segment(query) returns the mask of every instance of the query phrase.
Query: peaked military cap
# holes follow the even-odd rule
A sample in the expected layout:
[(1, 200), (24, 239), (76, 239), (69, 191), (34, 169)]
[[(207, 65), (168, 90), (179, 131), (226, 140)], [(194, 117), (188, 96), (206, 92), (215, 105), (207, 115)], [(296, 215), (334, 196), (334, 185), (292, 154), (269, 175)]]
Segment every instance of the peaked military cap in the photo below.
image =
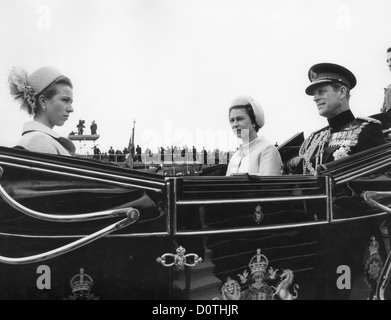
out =
[(309, 95), (313, 95), (314, 90), (319, 86), (328, 84), (333, 83), (340, 83), (348, 87), (349, 89), (353, 89), (356, 85), (357, 81), (353, 73), (344, 67), (336, 64), (328, 63), (320, 63), (313, 66), (309, 69), (308, 76), (311, 82), (311, 84), (306, 88), (305, 92)]

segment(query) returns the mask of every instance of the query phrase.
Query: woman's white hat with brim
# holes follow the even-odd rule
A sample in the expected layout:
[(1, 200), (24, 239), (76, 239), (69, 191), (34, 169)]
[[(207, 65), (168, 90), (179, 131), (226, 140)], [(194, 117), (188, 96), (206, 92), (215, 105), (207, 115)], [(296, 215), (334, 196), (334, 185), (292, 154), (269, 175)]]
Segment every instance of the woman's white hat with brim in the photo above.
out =
[(261, 128), (264, 126), (265, 122), (265, 117), (264, 112), (260, 104), (260, 103), (250, 96), (244, 95), (240, 96), (237, 96), (232, 102), (230, 107), (241, 106), (246, 106), (244, 105), (250, 104), (252, 107), (257, 125)]

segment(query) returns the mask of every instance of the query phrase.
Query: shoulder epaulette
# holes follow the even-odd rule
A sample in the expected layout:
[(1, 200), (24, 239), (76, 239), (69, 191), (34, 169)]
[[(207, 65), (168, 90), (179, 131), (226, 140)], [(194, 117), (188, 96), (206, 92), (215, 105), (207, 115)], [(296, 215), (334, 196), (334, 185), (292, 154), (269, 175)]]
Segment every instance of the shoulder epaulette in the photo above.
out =
[(358, 117), (355, 119), (362, 121), (376, 124), (381, 125), (382, 125), (382, 122), (376, 119), (369, 117)]

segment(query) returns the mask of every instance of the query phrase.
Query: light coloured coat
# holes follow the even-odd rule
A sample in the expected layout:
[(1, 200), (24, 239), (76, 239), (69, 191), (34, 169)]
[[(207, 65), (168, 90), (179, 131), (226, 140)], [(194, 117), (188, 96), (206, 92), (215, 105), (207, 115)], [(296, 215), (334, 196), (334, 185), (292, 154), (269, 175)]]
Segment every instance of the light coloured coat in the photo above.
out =
[(226, 175), (229, 176), (236, 173), (245, 173), (257, 175), (281, 175), (282, 167), (282, 161), (279, 153), (276, 147), (262, 136), (259, 136), (249, 143), (244, 145), (241, 145), (231, 158), (228, 166)]
[(68, 144), (72, 144), (72, 142), (64, 138), (61, 138), (60, 135), (48, 127), (39, 122), (35, 121), (31, 121), (24, 124), (22, 136), (16, 145), (24, 148), (29, 151), (52, 154), (69, 156), (72, 155), (72, 150), (69, 150), (66, 145), (60, 143), (61, 139), (66, 140)]

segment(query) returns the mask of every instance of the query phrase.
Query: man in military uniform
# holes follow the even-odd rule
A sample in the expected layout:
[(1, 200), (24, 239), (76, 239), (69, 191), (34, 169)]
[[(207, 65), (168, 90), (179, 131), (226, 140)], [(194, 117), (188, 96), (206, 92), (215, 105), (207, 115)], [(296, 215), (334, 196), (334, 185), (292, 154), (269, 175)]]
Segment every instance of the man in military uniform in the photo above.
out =
[[(384, 100), (383, 105), (381, 109), (381, 112), (391, 114), (391, 84), (386, 88), (384, 90)], [(386, 61), (389, 69), (391, 72), (391, 47), (387, 49)]]
[[(339, 65), (328, 63), (320, 63), (311, 67), (308, 74), (311, 83), (305, 90), (306, 94), (312, 96), (320, 115), (328, 119), (328, 126), (311, 134), (309, 138), (305, 140), (300, 149), (298, 157), (294, 158), (292, 164), (296, 165), (296, 173), (301, 172), (316, 175), (318, 166), (325, 163), (331, 162), (380, 145), (385, 143), (380, 121), (370, 118), (356, 118), (350, 109), (350, 90), (356, 86), (356, 79), (352, 72)], [(324, 261), (322, 254), (318, 255), (316, 261), (318, 273), (316, 294), (322, 295), (320, 284), (330, 281), (336, 284), (339, 276), (337, 272), (338, 266), (345, 265), (350, 268), (352, 284), (362, 270), (363, 250), (369, 238), (368, 229), (375, 230), (376, 226), (368, 227), (357, 222), (353, 224), (341, 224), (332, 226), (333, 236), (320, 239), (321, 247), (332, 248)], [(328, 288), (327, 296), (331, 299), (348, 299), (352, 290), (341, 290), (335, 285)], [(336, 218), (340, 213), (337, 203), (333, 201), (333, 213)], [(355, 202), (356, 198), (350, 197), (342, 206)], [(334, 192), (338, 192), (335, 188)]]
[(370, 118), (355, 118), (349, 106), (350, 90), (354, 88), (356, 84), (356, 79), (352, 72), (341, 66), (329, 63), (320, 63), (311, 67), (308, 74), (311, 83), (306, 89), (306, 94), (312, 96), (320, 115), (328, 119), (329, 126), (311, 134), (309, 138), (305, 140), (300, 149), (298, 157), (292, 159), (287, 163), (291, 173), (317, 174), (317, 167), (322, 164), (341, 159), (348, 156), (380, 145), (385, 143), (380, 121)]

